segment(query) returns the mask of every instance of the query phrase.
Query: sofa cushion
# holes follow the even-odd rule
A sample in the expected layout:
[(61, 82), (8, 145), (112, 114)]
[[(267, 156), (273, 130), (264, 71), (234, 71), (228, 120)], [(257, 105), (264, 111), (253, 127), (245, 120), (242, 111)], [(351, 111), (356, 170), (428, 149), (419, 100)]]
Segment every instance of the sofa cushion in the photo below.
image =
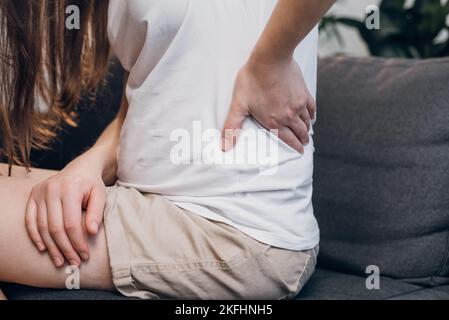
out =
[[(395, 298), (396, 296), (413, 297), (413, 293), (424, 290), (422, 287), (383, 277), (380, 280), (380, 290), (368, 290), (365, 285), (366, 278), (352, 275), (335, 272), (318, 268), (296, 299), (301, 300), (313, 300), (317, 299), (324, 300), (334, 299), (334, 300), (383, 299)], [(80, 290), (62, 290), (42, 289), (18, 285), (6, 284), (2, 284), (1, 286), (9, 300), (116, 300), (129, 299), (115, 292)], [(442, 290), (422, 292), (420, 297), (442, 297), (445, 288), (441, 289)]]
[(379, 281), (380, 288), (368, 290), (365, 283), (366, 277), (358, 276), (336, 272), (318, 268), (307, 284), (296, 298), (300, 300), (378, 300), (389, 299), (407, 294), (422, 289), (422, 287), (385, 277), (381, 277)]
[(1, 284), (2, 289), (9, 300), (118, 300), (129, 299), (116, 292), (112, 292), (89, 290), (59, 290), (35, 288), (26, 286), (7, 284)]
[(391, 298), (391, 300), (449, 300), (449, 286), (442, 286), (438, 287), (430, 288), (425, 288), (407, 293)]
[(411, 60), (337, 57), (321, 60), (319, 68), (318, 95), (318, 120), (315, 131), (316, 153), (314, 184), (314, 202), (315, 212), (321, 228), (321, 248), (319, 265), (329, 269), (363, 275), (368, 265), (377, 265), (383, 275), (415, 282), (431, 284), (448, 282), (449, 271), (449, 59)]

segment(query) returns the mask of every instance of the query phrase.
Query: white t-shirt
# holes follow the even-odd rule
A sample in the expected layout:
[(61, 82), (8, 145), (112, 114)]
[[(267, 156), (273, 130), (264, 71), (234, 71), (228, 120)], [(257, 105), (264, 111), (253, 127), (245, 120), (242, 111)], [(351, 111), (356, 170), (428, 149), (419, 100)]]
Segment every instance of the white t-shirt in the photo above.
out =
[[(319, 243), (319, 230), (312, 208), (313, 140), (305, 149), (305, 154), (301, 155), (267, 131), (251, 118), (246, 119), (243, 132), (234, 150), (224, 154), (220, 149), (219, 136), (229, 109), (236, 75), (245, 62), (264, 28), (277, 2), (273, 0), (110, 0), (108, 31), (112, 48), (124, 67), (130, 72), (126, 90), (129, 108), (122, 131), (118, 165), (118, 183), (145, 192), (160, 194), (180, 207), (206, 218), (229, 224), (263, 243), (292, 250), (307, 250)], [(295, 57), (301, 68), (312, 96), (316, 91), (317, 44), (317, 28), (315, 28), (296, 50)]]

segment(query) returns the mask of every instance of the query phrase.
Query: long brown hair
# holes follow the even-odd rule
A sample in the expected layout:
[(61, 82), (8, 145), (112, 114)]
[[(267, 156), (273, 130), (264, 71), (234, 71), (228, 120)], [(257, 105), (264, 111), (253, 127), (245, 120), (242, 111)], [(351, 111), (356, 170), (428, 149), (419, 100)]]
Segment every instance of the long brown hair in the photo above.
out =
[[(11, 169), (13, 162), (30, 167), (30, 151), (34, 148), (41, 149), (47, 147), (50, 140), (55, 137), (58, 128), (64, 123), (75, 125), (76, 106), (83, 95), (94, 92), (106, 73), (109, 59), (109, 45), (107, 35), (107, 22), (108, 0), (0, 0), (0, 128), (1, 144), (0, 155), (8, 157)], [(66, 29), (66, 7), (76, 4), (80, 13), (80, 29)]]

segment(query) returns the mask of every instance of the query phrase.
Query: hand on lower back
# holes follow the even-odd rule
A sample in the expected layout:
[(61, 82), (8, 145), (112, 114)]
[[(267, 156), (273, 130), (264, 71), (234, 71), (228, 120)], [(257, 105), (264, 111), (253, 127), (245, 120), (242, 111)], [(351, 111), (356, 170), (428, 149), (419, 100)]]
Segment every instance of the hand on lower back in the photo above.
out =
[[(81, 156), (70, 164), (63, 170), (47, 180), (37, 185), (33, 188), (28, 201), (26, 211), (26, 228), (31, 239), (40, 251), (48, 251), (56, 267), (63, 267), (65, 260), (71, 265), (79, 265), (89, 258), (89, 250), (85, 233), (95, 236), (103, 219), (103, 211), (105, 203), (105, 186), (103, 182), (101, 170), (97, 169), (92, 161)], [(83, 220), (83, 211), (86, 211), (86, 216)]]
[(315, 116), (316, 107), (315, 102), (307, 88), (299, 65), (293, 60), (276, 64), (266, 65), (248, 62), (240, 71), (236, 79), (231, 107), (223, 129), (223, 141), (222, 146), (223, 150), (229, 150), (234, 146), (238, 137), (238, 132), (242, 127), (244, 120), (250, 115), (267, 129), (276, 130), (280, 139), (299, 152), (304, 153), (304, 146), (309, 143), (309, 132), (311, 121)]

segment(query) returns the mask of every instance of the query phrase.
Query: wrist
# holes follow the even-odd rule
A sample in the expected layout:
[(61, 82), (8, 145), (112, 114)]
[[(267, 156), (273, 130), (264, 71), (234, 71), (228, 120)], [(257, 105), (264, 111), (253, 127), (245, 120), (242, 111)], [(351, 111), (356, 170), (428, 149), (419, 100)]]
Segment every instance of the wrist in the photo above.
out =
[(285, 70), (290, 67), (293, 61), (293, 57), (287, 57), (280, 59), (268, 59), (255, 55), (251, 55), (247, 62), (246, 66), (248, 71), (259, 79), (260, 77), (264, 78), (265, 77), (271, 77), (276, 74), (283, 71), (280, 70)]
[(287, 65), (291, 63), (293, 59), (293, 52), (273, 52), (276, 50), (265, 49), (263, 45), (257, 45), (252, 52), (248, 60), (248, 65), (250, 68), (255, 70), (260, 68)]
[(98, 170), (100, 170), (103, 181), (108, 185), (114, 183), (116, 179), (117, 163), (117, 159), (116, 152), (117, 154), (117, 149), (115, 145), (96, 145), (90, 150), (93, 156), (92, 157), (98, 161)]
[(115, 180), (116, 170), (117, 166), (116, 163), (115, 148), (110, 148), (104, 145), (95, 145), (74, 161), (81, 163), (86, 167), (91, 174), (98, 176), (107, 184), (112, 184)]

